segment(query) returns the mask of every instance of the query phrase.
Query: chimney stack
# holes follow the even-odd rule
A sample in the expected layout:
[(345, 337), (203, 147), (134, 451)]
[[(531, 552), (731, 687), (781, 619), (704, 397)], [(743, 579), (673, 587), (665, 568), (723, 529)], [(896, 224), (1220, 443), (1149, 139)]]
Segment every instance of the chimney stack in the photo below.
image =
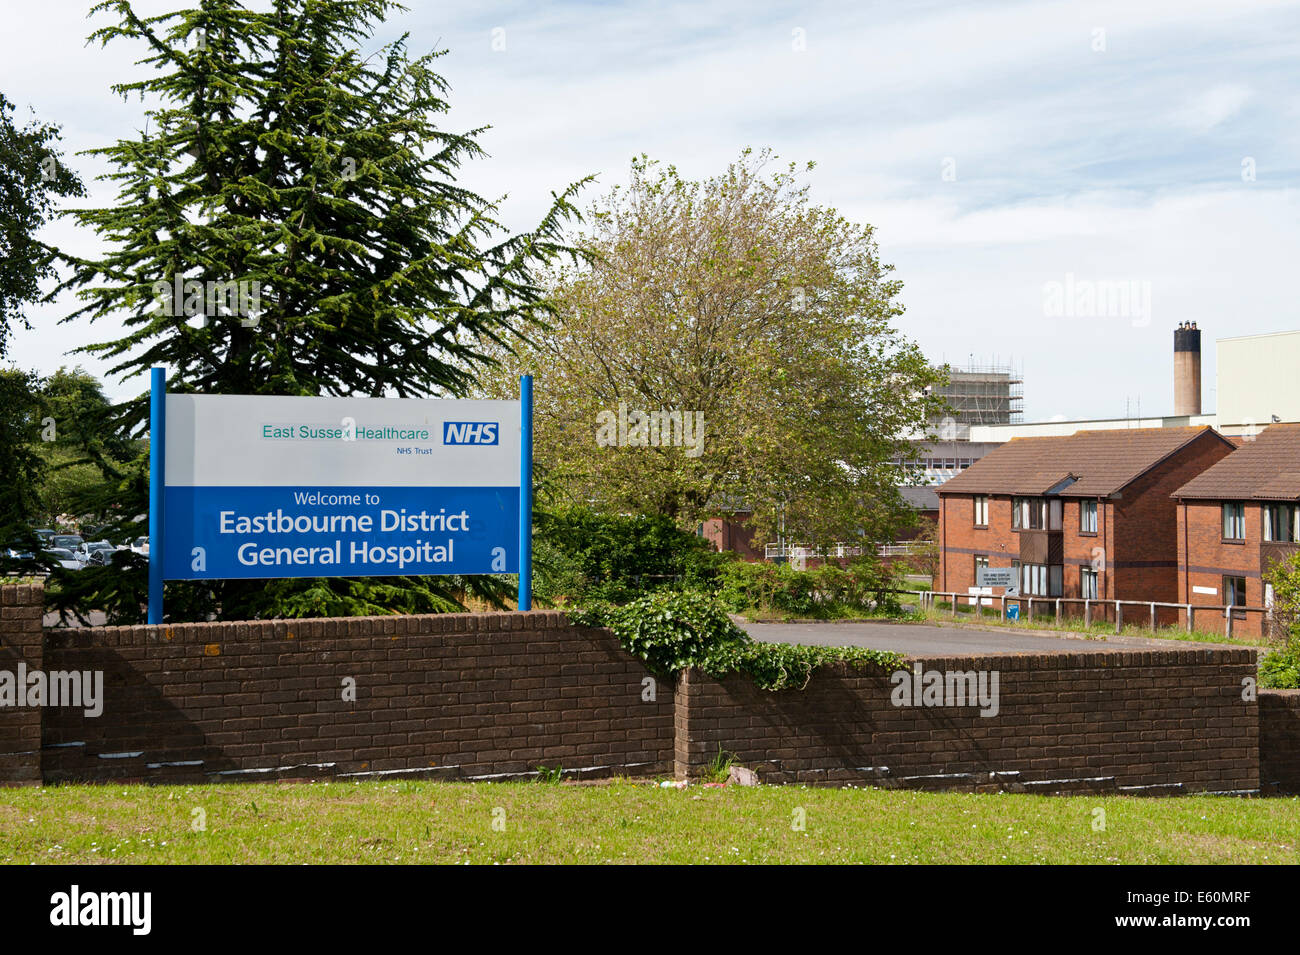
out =
[(1174, 416), (1197, 415), (1201, 414), (1201, 354), (1200, 331), (1194, 322), (1182, 322), (1174, 331)]

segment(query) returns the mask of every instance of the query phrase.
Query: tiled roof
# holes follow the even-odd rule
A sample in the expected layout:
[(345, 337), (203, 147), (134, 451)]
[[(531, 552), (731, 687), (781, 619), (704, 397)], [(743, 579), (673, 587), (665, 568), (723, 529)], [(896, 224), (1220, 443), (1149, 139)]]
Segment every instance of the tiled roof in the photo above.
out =
[(1227, 499), (1300, 500), (1300, 423), (1270, 424), (1257, 434), (1244, 440), (1240, 448), (1200, 474), (1175, 492), (1174, 497), (1220, 500)]
[(918, 510), (939, 510), (939, 500), (935, 488), (931, 486), (903, 486), (898, 489), (904, 501), (910, 506)]
[(1208, 426), (1176, 428), (1151, 428), (1080, 431), (1070, 436), (1015, 438), (992, 451), (940, 487), (938, 493), (1041, 495), (1065, 482), (1058, 492), (1064, 496), (1099, 497), (1113, 494), (1206, 432), (1225, 440)]

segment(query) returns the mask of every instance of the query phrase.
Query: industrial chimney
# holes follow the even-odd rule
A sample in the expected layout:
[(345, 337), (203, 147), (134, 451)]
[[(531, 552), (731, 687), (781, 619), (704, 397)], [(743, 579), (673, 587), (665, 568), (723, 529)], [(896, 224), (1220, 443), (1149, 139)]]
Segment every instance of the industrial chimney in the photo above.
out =
[(1194, 322), (1184, 322), (1175, 329), (1174, 338), (1174, 416), (1197, 415), (1201, 414), (1201, 356), (1200, 331)]

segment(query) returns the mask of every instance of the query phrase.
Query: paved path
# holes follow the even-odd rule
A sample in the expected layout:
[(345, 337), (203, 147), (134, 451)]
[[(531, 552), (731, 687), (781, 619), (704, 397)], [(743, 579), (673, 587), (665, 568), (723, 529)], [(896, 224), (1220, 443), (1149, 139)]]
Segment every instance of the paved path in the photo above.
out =
[(898, 651), (911, 656), (962, 656), (1061, 652), (1074, 653), (1126, 649), (1185, 649), (1208, 648), (1207, 644), (1167, 640), (1109, 636), (1105, 641), (1099, 640), (912, 624), (867, 622), (863, 623), (746, 623), (741, 625), (755, 640), (829, 646), (859, 646), (873, 649)]

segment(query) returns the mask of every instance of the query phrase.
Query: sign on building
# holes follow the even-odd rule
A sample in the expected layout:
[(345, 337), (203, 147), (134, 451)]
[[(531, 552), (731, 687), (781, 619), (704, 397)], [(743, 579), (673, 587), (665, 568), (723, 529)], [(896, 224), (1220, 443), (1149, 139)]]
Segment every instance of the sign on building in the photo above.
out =
[[(151, 476), (151, 622), (161, 622), (161, 580), (518, 573), (528, 562), (520, 512), (529, 509), (531, 442), (531, 381), (525, 382), (521, 400), (461, 400), (173, 394), (158, 396), (160, 376), (156, 374), (154, 435), (161, 435)], [(525, 581), (521, 579), (520, 606), (527, 610)], [(154, 620), (155, 576), (159, 619)]]
[(1009, 590), (1013, 590), (1017, 588), (1016, 572), (1013, 567), (1000, 568), (982, 566), (977, 568), (977, 585), (981, 587), (999, 587)]

